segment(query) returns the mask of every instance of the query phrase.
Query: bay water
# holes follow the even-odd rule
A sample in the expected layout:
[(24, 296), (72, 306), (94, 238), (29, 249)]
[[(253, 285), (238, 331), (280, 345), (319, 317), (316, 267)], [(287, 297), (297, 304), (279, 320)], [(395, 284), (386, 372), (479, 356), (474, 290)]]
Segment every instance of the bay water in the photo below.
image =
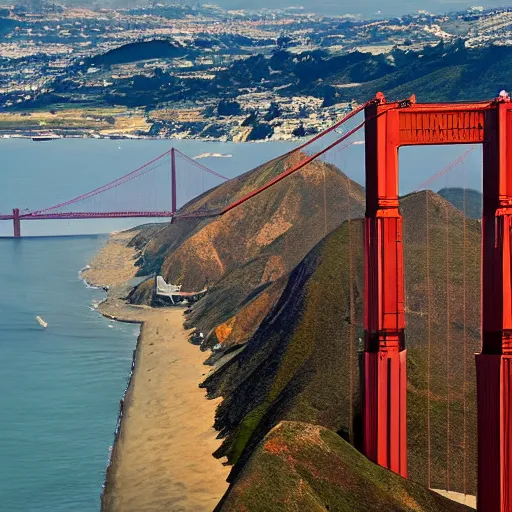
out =
[[(20, 239), (0, 239), (0, 281), (3, 290), (0, 297), (0, 510), (8, 512), (28, 511), (41, 512), (97, 511), (100, 507), (100, 493), (121, 397), (126, 386), (138, 329), (137, 325), (112, 322), (98, 314), (92, 305), (103, 299), (104, 291), (88, 289), (78, 277), (78, 273), (104, 241), (104, 236)], [(35, 316), (39, 315), (49, 324), (45, 330), (37, 323)]]

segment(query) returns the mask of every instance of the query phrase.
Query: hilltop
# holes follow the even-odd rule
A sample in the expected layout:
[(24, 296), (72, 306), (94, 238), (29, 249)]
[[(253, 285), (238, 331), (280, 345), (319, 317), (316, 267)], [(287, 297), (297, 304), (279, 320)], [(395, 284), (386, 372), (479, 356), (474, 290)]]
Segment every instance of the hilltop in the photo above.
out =
[[(378, 508), (381, 512), (407, 512), (411, 510), (419, 510), (427, 512), (462, 512), (471, 510), (426, 490), (413, 482), (372, 464), (362, 455), (332, 431), (315, 425), (297, 422), (282, 422), (272, 429), (258, 446), (249, 462), (217, 508), (217, 512), (238, 512), (242, 511), (261, 512), (271, 510), (276, 511), (305, 510), (312, 512), (339, 511), (364, 512)], [(323, 478), (316, 478), (320, 473)]]
[(438, 194), (454, 205), (457, 209), (464, 212), (469, 217), (475, 219), (480, 219), (482, 216), (482, 211), (483, 197), (482, 193), (475, 190), (450, 187), (452, 188), (444, 188), (438, 191)]
[[(362, 187), (353, 182), (331, 165), (321, 162), (313, 162), (289, 178), (224, 216), (205, 220), (197, 219), (178, 219), (153, 237), (146, 246), (140, 272), (145, 275), (157, 271), (169, 282), (183, 285), (183, 290), (198, 290), (208, 285), (209, 293), (194, 309), (188, 322), (206, 332), (208, 346), (238, 344), (247, 339), (277, 298), (282, 285), (280, 279), (293, 269), (307, 253), (326, 235), (342, 223), (348, 216), (359, 217), (364, 213)], [(263, 165), (223, 184), (186, 205), (179, 213), (183, 214), (197, 210), (217, 210), (263, 184), (306, 155), (295, 152)], [(145, 289), (135, 289), (130, 299), (138, 302), (151, 300), (151, 288), (148, 282)], [(145, 244), (145, 239), (134, 239), (135, 244)], [(245, 321), (243, 329), (237, 325), (240, 321)]]

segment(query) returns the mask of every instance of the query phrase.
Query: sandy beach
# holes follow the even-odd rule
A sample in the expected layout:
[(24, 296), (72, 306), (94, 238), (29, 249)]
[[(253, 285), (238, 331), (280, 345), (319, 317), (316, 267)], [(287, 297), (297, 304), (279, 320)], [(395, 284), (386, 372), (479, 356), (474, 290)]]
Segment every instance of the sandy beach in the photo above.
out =
[(122, 285), (133, 278), (137, 269), (134, 265), (136, 258), (136, 252), (133, 248), (127, 247), (128, 242), (139, 232), (134, 230), (130, 230), (112, 234), (103, 248), (95, 255), (88, 268), (82, 271), (81, 276), (89, 283), (94, 286), (107, 287), (113, 287)]
[(120, 433), (112, 454), (112, 463), (108, 471), (102, 506), (104, 511), (143, 511), (194, 512), (211, 511), (226, 491), (229, 468), (211, 455), (221, 445), (212, 426), (218, 401), (207, 400), (204, 391), (197, 386), (211, 369), (203, 364), (207, 355), (188, 342), (188, 333), (183, 328), (183, 308), (152, 309), (148, 307), (127, 305), (116, 293), (116, 288), (134, 276), (135, 251), (126, 247), (127, 240), (134, 235), (133, 231), (128, 237), (126, 233), (113, 235), (102, 251), (91, 263), (91, 269), (84, 273), (84, 277), (93, 284), (111, 287), (109, 297), (99, 308), (101, 313), (119, 320), (142, 323), (135, 359), (135, 369), (124, 402)]

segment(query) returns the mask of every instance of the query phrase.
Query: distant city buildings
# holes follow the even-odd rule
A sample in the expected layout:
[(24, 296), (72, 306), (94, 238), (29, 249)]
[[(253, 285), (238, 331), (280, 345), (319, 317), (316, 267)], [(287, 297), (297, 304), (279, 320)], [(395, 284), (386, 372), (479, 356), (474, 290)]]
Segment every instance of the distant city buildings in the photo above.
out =
[[(468, 48), (491, 45), (512, 45), (512, 10), (472, 8), (460, 13), (434, 15), (423, 11), (398, 18), (367, 21), (349, 16), (328, 17), (311, 14), (297, 9), (250, 11), (225, 11), (213, 6), (159, 5), (128, 9), (94, 11), (82, 8), (68, 8), (43, 2), (38, 12), (17, 6), (0, 8), (0, 109), (5, 113), (36, 101), (39, 109), (52, 94), (70, 108), (83, 103), (109, 109), (109, 96), (129, 90), (129, 86), (153, 78), (157, 69), (170, 79), (163, 87), (172, 88), (173, 79), (200, 89), (200, 84), (215, 80), (234, 63), (259, 55), (269, 58), (281, 49), (298, 56), (321, 51), (329, 57), (357, 51), (375, 55), (386, 54), (397, 48), (418, 51), (426, 46), (461, 39)], [(349, 107), (350, 102), (333, 97), (327, 102), (310, 94), (289, 96), (280, 92), (286, 84), (268, 87), (281, 71), (271, 70), (274, 76), (257, 78), (252, 89), (241, 87), (235, 94), (241, 114), (222, 118), (211, 118), (220, 97), (211, 96), (177, 97), (156, 105), (125, 102), (127, 111), (140, 112), (142, 108), (148, 125), (154, 125), (150, 136), (196, 136), (242, 140), (249, 131), (244, 123), (252, 111), (263, 115), (273, 102), (279, 107), (280, 116), (265, 122), (271, 126), (263, 132), (274, 138), (291, 138), (300, 125), (312, 133), (327, 126)], [(95, 64), (94, 59), (124, 45), (152, 40), (170, 40), (182, 51), (180, 55), (134, 56), (105, 64)], [(183, 112), (167, 118), (164, 112)], [(347, 88), (355, 84), (339, 84), (334, 87)]]

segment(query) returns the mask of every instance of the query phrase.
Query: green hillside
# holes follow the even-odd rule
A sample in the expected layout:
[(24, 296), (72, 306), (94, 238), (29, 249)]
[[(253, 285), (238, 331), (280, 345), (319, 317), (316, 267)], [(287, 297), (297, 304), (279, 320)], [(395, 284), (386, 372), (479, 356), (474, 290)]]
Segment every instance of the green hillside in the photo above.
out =
[(357, 451), (333, 432), (327, 429), (306, 423), (282, 422), (273, 429), (257, 447), (249, 462), (217, 508), (215, 512), (278, 512), (297, 511), (320, 512), (366, 512), (370, 510), (378, 510), (382, 512), (462, 512), (472, 510), (465, 506), (457, 504), (439, 496), (410, 481), (371, 463)]

